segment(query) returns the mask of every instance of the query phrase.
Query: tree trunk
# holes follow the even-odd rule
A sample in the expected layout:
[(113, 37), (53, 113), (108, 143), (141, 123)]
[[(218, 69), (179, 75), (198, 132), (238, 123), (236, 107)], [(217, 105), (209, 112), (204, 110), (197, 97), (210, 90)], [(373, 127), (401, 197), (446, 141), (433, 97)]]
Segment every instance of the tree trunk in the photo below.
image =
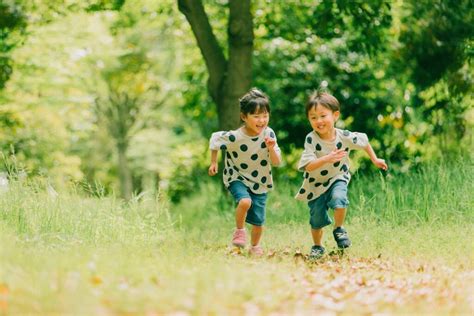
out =
[(229, 57), (227, 61), (219, 44), (213, 32), (201, 1), (195, 0), (178, 0), (178, 8), (186, 17), (196, 38), (199, 47), (204, 58), (209, 75), (208, 90), (210, 95), (217, 106), (219, 129), (228, 130), (237, 128), (240, 123), (240, 115), (239, 98), (248, 91), (251, 85), (252, 75), (253, 29), (252, 16), (250, 10), (250, 0), (230, 0), (229, 5), (228, 41), (229, 49)]
[(121, 197), (127, 201), (131, 199), (132, 195), (132, 178), (131, 171), (128, 165), (128, 161), (126, 156), (127, 148), (124, 146), (117, 145), (118, 153), (118, 166), (119, 170), (120, 185)]

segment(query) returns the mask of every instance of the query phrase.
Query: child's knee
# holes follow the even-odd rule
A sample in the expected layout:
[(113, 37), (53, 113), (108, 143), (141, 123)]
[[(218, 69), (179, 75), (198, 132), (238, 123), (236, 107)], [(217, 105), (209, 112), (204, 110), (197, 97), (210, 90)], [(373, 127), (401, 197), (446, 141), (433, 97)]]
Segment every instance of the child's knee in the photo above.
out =
[(252, 204), (252, 200), (249, 198), (243, 198), (238, 202), (238, 206), (242, 208), (248, 209), (250, 208)]

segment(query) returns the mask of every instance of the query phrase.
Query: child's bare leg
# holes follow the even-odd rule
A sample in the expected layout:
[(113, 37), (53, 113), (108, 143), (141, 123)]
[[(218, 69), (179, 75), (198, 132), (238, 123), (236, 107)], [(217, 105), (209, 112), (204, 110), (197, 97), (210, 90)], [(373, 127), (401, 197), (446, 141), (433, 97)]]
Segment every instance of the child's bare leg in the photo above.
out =
[(334, 210), (334, 226), (335, 228), (343, 226), (346, 214), (346, 208), (338, 208)]
[(245, 219), (248, 211), (252, 203), (251, 199), (247, 198), (242, 198), (238, 203), (236, 210), (235, 216), (236, 226), (239, 229), (244, 229)]
[(314, 245), (321, 246), (322, 246), (323, 229), (321, 228), (319, 229), (311, 229), (312, 236)]
[(262, 234), (263, 230), (263, 226), (260, 226), (252, 225), (251, 236), (251, 244), (252, 246), (256, 246), (259, 244)]

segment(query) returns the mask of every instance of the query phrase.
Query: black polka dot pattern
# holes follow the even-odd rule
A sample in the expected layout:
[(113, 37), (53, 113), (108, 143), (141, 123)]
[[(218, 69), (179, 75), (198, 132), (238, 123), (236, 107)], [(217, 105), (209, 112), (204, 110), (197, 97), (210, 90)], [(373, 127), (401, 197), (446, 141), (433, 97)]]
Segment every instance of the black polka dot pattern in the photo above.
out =
[[(271, 162), (267, 148), (263, 139), (263, 135), (250, 137), (241, 132), (241, 129), (236, 131), (229, 131), (216, 133), (211, 138), (211, 148), (225, 151), (225, 162), (223, 170), (223, 177), (224, 183), (227, 187), (233, 181), (240, 181), (249, 188), (248, 189), (257, 194), (264, 193), (273, 188), (271, 168), (270, 169)], [(275, 133), (270, 128), (264, 132), (266, 136), (271, 138), (276, 139)]]
[[(298, 200), (311, 201), (330, 190), (332, 184), (336, 181), (343, 181), (348, 184), (351, 180), (348, 157), (338, 161), (334, 161), (312, 172), (307, 172), (305, 169), (303, 174), (304, 182), (300, 188), (296, 197)], [(337, 138), (332, 144), (324, 142), (313, 133), (308, 134), (305, 139), (305, 144), (312, 144), (305, 148), (313, 148), (314, 152), (310, 153), (318, 157), (323, 154), (328, 154), (331, 150), (335, 149), (347, 152), (347, 156), (351, 152), (351, 148), (359, 145), (363, 146), (365, 142), (365, 134), (363, 138), (357, 133), (353, 133), (347, 130), (337, 130), (336, 136)], [(299, 162), (300, 165), (304, 165), (311, 161), (310, 155), (302, 155)]]

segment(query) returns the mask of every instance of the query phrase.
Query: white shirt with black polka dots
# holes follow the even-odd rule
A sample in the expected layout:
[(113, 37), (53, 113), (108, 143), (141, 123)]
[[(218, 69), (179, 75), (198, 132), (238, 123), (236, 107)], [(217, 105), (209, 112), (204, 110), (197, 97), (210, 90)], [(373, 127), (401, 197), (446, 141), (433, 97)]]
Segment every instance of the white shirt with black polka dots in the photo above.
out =
[[(260, 194), (265, 193), (273, 189), (273, 182), (271, 170), (271, 162), (268, 150), (264, 140), (267, 136), (276, 140), (276, 136), (273, 130), (268, 126), (260, 135), (254, 136), (250, 136), (244, 133), (241, 128), (230, 131), (221, 131), (213, 133), (210, 139), (210, 144), (209, 148), (212, 150), (226, 150), (225, 165), (223, 172), (223, 182), (227, 188), (231, 182), (238, 180), (248, 187), (253, 193)], [(281, 154), (279, 147), (276, 143), (274, 148), (277, 154)]]
[[(317, 198), (325, 192), (337, 180), (342, 180), (349, 183), (350, 179), (349, 164), (349, 156), (350, 150), (357, 149), (364, 149), (368, 144), (368, 140), (367, 135), (363, 133), (351, 132), (347, 130), (336, 129), (336, 138), (332, 141), (322, 140), (316, 132), (312, 131), (306, 136), (304, 150), (298, 164), (298, 170), (304, 172), (304, 178), (303, 183), (299, 191), (294, 198), (308, 202)], [(336, 148), (343, 149), (349, 153), (340, 161), (324, 165), (310, 172), (305, 171), (306, 165), (315, 159), (328, 154)]]

